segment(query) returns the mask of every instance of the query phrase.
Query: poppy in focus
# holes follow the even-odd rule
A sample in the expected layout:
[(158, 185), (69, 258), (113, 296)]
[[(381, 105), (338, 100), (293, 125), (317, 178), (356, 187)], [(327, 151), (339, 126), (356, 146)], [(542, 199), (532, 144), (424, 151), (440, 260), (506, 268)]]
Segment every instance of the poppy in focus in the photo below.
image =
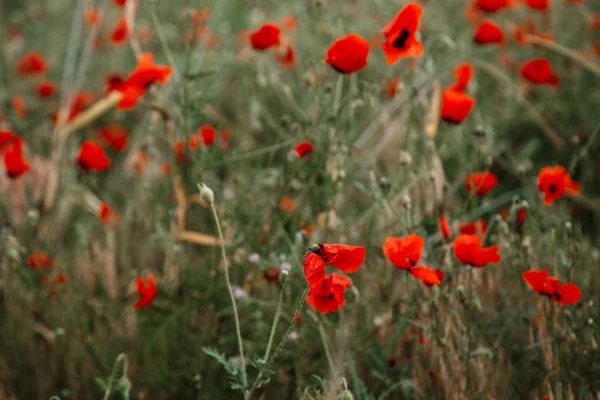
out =
[(478, 236), (469, 234), (461, 234), (453, 241), (453, 250), (456, 257), (461, 263), (473, 266), (474, 267), (484, 267), (488, 264), (496, 264), (501, 260), (501, 256), (498, 254), (499, 246), (494, 246), (486, 248), (482, 248), (482, 240)]
[(543, 202), (547, 206), (551, 206), (554, 201), (560, 199), (565, 195), (574, 196), (580, 193), (581, 190), (578, 182), (572, 180), (570, 174), (561, 166), (556, 166), (554, 167), (544, 167), (540, 172), (538, 176), (538, 190), (544, 194)]
[(399, 269), (408, 269), (416, 265), (420, 258), (425, 242), (423, 238), (415, 234), (411, 234), (402, 238), (388, 237), (382, 246), (383, 252), (387, 259)]
[(267, 23), (264, 24), (258, 29), (250, 34), (249, 38), (252, 48), (259, 50), (265, 50), (269, 48), (279, 46), (280, 42), (281, 31), (279, 27), (273, 24)]
[(558, 86), (559, 78), (553, 73), (552, 68), (548, 60), (543, 58), (536, 58), (527, 62), (522, 66), (520, 74), (523, 78), (536, 85), (540, 85), (547, 84), (555, 87)]
[(526, 284), (537, 293), (549, 297), (554, 302), (563, 306), (577, 303), (581, 298), (581, 292), (576, 285), (569, 283), (561, 285), (560, 279), (549, 277), (547, 269), (541, 271), (530, 270), (522, 274), (522, 277)]
[(49, 68), (47, 63), (43, 56), (38, 51), (32, 51), (27, 53), (18, 60), (16, 67), (18, 73), (23, 77), (27, 77), (42, 74), (48, 71)]
[(350, 281), (347, 277), (334, 273), (323, 279), (317, 284), (310, 287), (306, 300), (308, 305), (319, 312), (324, 313), (336, 312), (345, 306), (345, 300), (344, 295), (346, 290), (351, 287)]
[(495, 23), (488, 19), (482, 21), (476, 29), (474, 35), (474, 42), (478, 44), (500, 44), (504, 42), (504, 33), (500, 27)]
[(317, 244), (312, 246), (305, 255), (303, 266), (306, 279), (311, 287), (317, 283), (326, 276), (325, 267), (326, 265), (334, 267), (345, 273), (353, 273), (357, 271), (360, 266), (364, 261), (365, 255), (365, 248), (361, 246), (352, 246), (340, 244)]
[(403, 58), (408, 57), (414, 58), (423, 55), (423, 44), (416, 39), (416, 33), (419, 27), (422, 10), (418, 4), (413, 3), (409, 3), (397, 13), (394, 17), (381, 32), (385, 37), (385, 41), (381, 44), (388, 65), (393, 65)]
[(329, 65), (338, 72), (348, 74), (353, 73), (367, 66), (367, 64), (370, 48), (368, 42), (364, 40), (361, 36), (355, 34), (351, 34), (342, 38), (336, 40), (327, 50), (326, 57), (323, 62)]
[(295, 146), (294, 151), (299, 160), (313, 153), (314, 149), (312, 143), (308, 141), (302, 141), (302, 142)]
[(475, 99), (461, 92), (450, 90), (445, 90), (442, 96), (441, 119), (446, 122), (453, 124), (460, 124), (468, 117), (476, 102)]
[(20, 177), (30, 169), (30, 165), (25, 159), (23, 151), (23, 139), (16, 137), (6, 145), (3, 150), (3, 159), (6, 172), (11, 179), (15, 179)]
[(82, 170), (88, 172), (101, 172), (109, 168), (111, 164), (111, 160), (106, 155), (103, 149), (99, 145), (92, 141), (87, 140), (82, 143), (77, 159), (77, 163)]
[(144, 95), (147, 88), (155, 82), (165, 84), (169, 79), (172, 73), (172, 69), (170, 66), (154, 65), (154, 56), (150, 53), (144, 53), (140, 58), (136, 67), (130, 74), (125, 82), (124, 82), (116, 89), (123, 95), (116, 108), (123, 110), (127, 110), (135, 107), (140, 98)]
[(112, 150), (119, 152), (121, 152), (127, 148), (129, 141), (129, 133), (122, 125), (118, 124), (112, 124), (104, 127), (100, 130), (100, 137), (105, 144)]
[(496, 186), (498, 181), (495, 175), (489, 172), (479, 172), (477, 173), (473, 173), (465, 178), (465, 188), (470, 194), (474, 194), (478, 196), (484, 196), (492, 190)]
[(154, 300), (157, 294), (157, 289), (155, 283), (155, 279), (153, 275), (149, 274), (145, 283), (141, 277), (136, 278), (135, 282), (137, 291), (139, 295), (139, 300), (132, 306), (137, 309), (149, 306)]

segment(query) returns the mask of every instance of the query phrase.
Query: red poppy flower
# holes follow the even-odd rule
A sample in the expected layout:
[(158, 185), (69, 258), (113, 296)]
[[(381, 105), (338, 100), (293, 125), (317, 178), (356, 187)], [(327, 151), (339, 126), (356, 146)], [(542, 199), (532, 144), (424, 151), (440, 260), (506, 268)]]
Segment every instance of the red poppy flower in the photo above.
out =
[(120, 86), (124, 83), (125, 80), (124, 80), (123, 76), (118, 73), (112, 73), (108, 75), (106, 75), (105, 80), (104, 92), (107, 94), (114, 90), (119, 90)]
[(204, 143), (207, 147), (211, 147), (213, 145), (216, 138), (216, 129), (214, 126), (210, 125), (207, 124), (200, 127), (199, 132), (200, 136), (201, 136)]
[(38, 96), (42, 98), (46, 98), (51, 97), (55, 94), (56, 88), (55, 84), (49, 81), (44, 81), (38, 85), (37, 90)]
[(115, 46), (123, 46), (127, 44), (128, 36), (128, 28), (126, 20), (123, 16), (116, 21), (110, 34), (110, 39), (111, 43)]
[(456, 81), (454, 85), (450, 86), (449, 89), (460, 92), (464, 92), (467, 88), (474, 75), (474, 69), (470, 63), (465, 62), (455, 67), (453, 71), (455, 76)]
[(101, 172), (109, 168), (111, 164), (111, 160), (106, 155), (103, 149), (99, 145), (92, 141), (87, 140), (83, 142), (78, 154), (77, 163), (82, 170), (88, 172)]
[(368, 57), (370, 49), (368, 42), (364, 40), (361, 36), (355, 34), (351, 34), (342, 38), (336, 40), (327, 50), (326, 57), (323, 61), (339, 72), (348, 74), (353, 73), (367, 66)]
[(166, 84), (172, 73), (172, 68), (168, 66), (154, 65), (154, 56), (150, 53), (144, 53), (140, 58), (136, 67), (130, 74), (125, 82), (122, 83), (117, 90), (121, 92), (123, 96), (117, 106), (118, 109), (127, 110), (133, 108), (144, 94), (146, 90), (152, 83), (157, 82), (161, 84)]
[(100, 219), (103, 224), (108, 225), (117, 223), (119, 218), (117, 214), (111, 209), (109, 205), (105, 203), (101, 203), (99, 208), (98, 215)]
[(263, 277), (266, 281), (276, 284), (274, 285), (279, 285), (280, 283), (280, 273), (278, 268), (273, 267), (268, 270), (268, 271), (263, 273)]
[(292, 198), (285, 196), (279, 200), (279, 208), (286, 212), (292, 212), (295, 208), (295, 202)]
[(484, 267), (488, 264), (496, 264), (501, 260), (501, 256), (498, 254), (499, 246), (494, 246), (486, 248), (482, 248), (482, 240), (478, 236), (467, 234), (461, 234), (453, 241), (453, 248), (455, 256), (461, 263), (470, 265), (474, 267)]
[(28, 112), (23, 97), (19, 95), (15, 95), (17, 96), (13, 96), (11, 100), (11, 104), (13, 108), (14, 113), (19, 117), (23, 119), (27, 117)]
[(30, 267), (34, 270), (43, 269), (49, 269), (52, 265), (52, 259), (48, 255), (43, 252), (39, 251), (34, 251), (28, 258), (28, 263)]
[(416, 278), (422, 281), (426, 286), (430, 287), (434, 285), (438, 285), (442, 283), (444, 279), (444, 274), (442, 270), (436, 269), (435, 270), (431, 268), (423, 266), (417, 266), (409, 269), (410, 273)]
[(27, 172), (30, 168), (29, 163), (25, 160), (23, 150), (23, 139), (16, 137), (6, 145), (3, 150), (3, 159), (6, 172), (11, 179), (15, 179)]
[[(77, 117), (84, 109), (95, 101), (95, 94), (91, 92), (81, 92), (76, 94), (71, 105), (71, 108), (67, 117), (67, 121), (71, 121)], [(58, 119), (58, 113), (55, 113), (52, 117), (53, 123), (56, 123)]]
[(565, 194), (573, 196), (580, 193), (580, 185), (571, 179), (570, 174), (561, 166), (557, 166), (553, 167), (544, 167), (540, 172), (538, 176), (538, 190), (544, 194), (544, 204), (547, 206), (551, 206), (554, 201), (562, 198)]
[(325, 266), (328, 265), (347, 273), (353, 273), (357, 271), (360, 266), (364, 262), (365, 254), (365, 248), (360, 246), (353, 246), (338, 244), (318, 244), (311, 247), (311, 249), (306, 253), (303, 264), (305, 276), (310, 287), (314, 286), (326, 276)]
[(127, 1), (128, 0), (113, 0), (113, 4), (115, 4), (117, 6), (124, 7)]
[(545, 12), (549, 11), (550, 5), (550, 0), (526, 0), (526, 3), (530, 8), (538, 11)]
[(568, 305), (577, 303), (581, 298), (581, 292), (577, 286), (571, 283), (563, 284), (557, 278), (549, 277), (547, 269), (540, 271), (531, 270), (522, 274), (522, 277), (529, 287), (533, 289), (536, 293), (547, 296), (554, 302), (561, 305)]
[(105, 144), (111, 149), (115, 151), (120, 152), (127, 148), (129, 140), (129, 133), (122, 125), (115, 123), (105, 127), (100, 130), (100, 137)]
[(258, 29), (250, 34), (249, 37), (250, 43), (253, 48), (257, 50), (265, 50), (272, 47), (281, 45), (280, 44), (281, 29), (276, 25), (269, 23), (264, 24)]
[(521, 69), (521, 76), (533, 84), (539, 85), (548, 84), (552, 86), (557, 86), (559, 82), (559, 78), (553, 73), (551, 66), (548, 60), (543, 58), (537, 58), (529, 61), (524, 64)]
[(188, 145), (190, 149), (195, 150), (200, 146), (200, 138), (197, 136), (191, 136), (188, 141)]
[(346, 290), (351, 287), (350, 281), (347, 277), (334, 273), (323, 279), (317, 284), (315, 286), (311, 286), (307, 295), (307, 304), (314, 309), (322, 313), (336, 312), (345, 306), (345, 300), (344, 295)]
[(155, 283), (155, 277), (150, 273), (147, 277), (147, 281), (146, 284), (141, 277), (136, 278), (135, 282), (138, 293), (141, 298), (132, 306), (136, 309), (146, 307), (150, 305), (154, 300), (157, 294), (157, 289)]
[(459, 228), (460, 234), (465, 234), (476, 235), (483, 238), (487, 232), (487, 226), (485, 220), (480, 218), (472, 222), (463, 224)]
[(423, 46), (416, 37), (416, 33), (419, 27), (422, 10), (418, 4), (413, 3), (409, 3), (394, 16), (394, 17), (381, 32), (385, 37), (385, 41), (381, 44), (388, 65), (393, 65), (403, 58), (408, 57), (412, 58), (421, 56), (423, 53)]
[(27, 77), (35, 75), (42, 74), (48, 71), (48, 65), (41, 53), (35, 51), (31, 51), (22, 56), (17, 63), (16, 67), (18, 74), (24, 77)]
[(475, 0), (475, 7), (480, 10), (484, 12), (491, 13), (495, 13), (499, 11), (504, 8), (511, 6), (509, 0)]
[(489, 172), (479, 172), (477, 173), (473, 173), (469, 176), (465, 178), (465, 187), (468, 192), (472, 194), (476, 194), (478, 196), (484, 196), (492, 190), (496, 186), (498, 181), (495, 175)]
[(285, 48), (284, 51), (277, 55), (276, 59), (278, 63), (288, 68), (292, 68), (295, 66), (296, 62), (296, 54), (292, 46), (288, 44)]
[(475, 43), (482, 44), (488, 44), (497, 43), (499, 44), (504, 42), (504, 33), (500, 27), (492, 21), (488, 19), (484, 19), (479, 25), (476, 29), (474, 35), (474, 39)]
[(463, 93), (452, 90), (445, 90), (442, 96), (441, 119), (449, 123), (456, 124), (460, 124), (468, 117), (476, 102), (475, 99)]
[(1, 149), (6, 145), (10, 143), (11, 141), (17, 137), (15, 133), (13, 131), (9, 130), (1, 130), (0, 128), (0, 149)]
[(398, 268), (401, 269), (408, 269), (416, 265), (420, 258), (425, 242), (423, 238), (415, 234), (412, 234), (402, 238), (388, 237), (382, 246), (383, 252), (388, 260)]
[(445, 215), (442, 215), (439, 220), (438, 225), (438, 226), (440, 233), (445, 241), (448, 241), (451, 236), (452, 236), (452, 232), (447, 218)]
[(312, 143), (308, 141), (302, 141), (302, 142), (295, 146), (294, 150), (298, 159), (301, 159), (313, 153), (314, 149)]

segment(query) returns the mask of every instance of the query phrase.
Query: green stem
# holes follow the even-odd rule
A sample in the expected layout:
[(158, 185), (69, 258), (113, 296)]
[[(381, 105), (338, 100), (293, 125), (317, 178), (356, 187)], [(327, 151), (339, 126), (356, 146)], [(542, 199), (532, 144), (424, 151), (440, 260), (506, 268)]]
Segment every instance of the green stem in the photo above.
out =
[(225, 250), (225, 242), (217, 212), (212, 202), (210, 205), (216, 224), (221, 245), (221, 255), (223, 260), (224, 272), (233, 310), (237, 338), (242, 368), (242, 373), (243, 383), (245, 387), (247, 381), (245, 361), (239, 319), (236, 302), (228, 272), (229, 268)]
[(259, 370), (258, 376), (253, 383), (251, 388), (245, 393), (244, 400), (250, 400), (253, 393), (261, 382), (263, 376), (266, 371), (274, 361), (283, 348), (283, 347), (289, 336), (293, 330), (296, 324), (296, 318), (300, 313), (304, 305), (309, 289), (309, 287), (307, 286), (302, 296), (298, 302), (295, 310), (292, 316), (292, 319), (289, 326), (282, 339), (272, 354), (270, 359), (266, 360)]
[(342, 93), (343, 85), (343, 75), (339, 73), (337, 80), (335, 90), (335, 94), (333, 108), (333, 113), (336, 117), (340, 107)]
[(271, 330), (269, 339), (263, 360), (265, 362), (268, 360), (273, 342), (276, 330), (280, 317), (283, 300), (285, 285), (286, 281), (283, 281), (281, 285), (279, 299), (276, 310)]

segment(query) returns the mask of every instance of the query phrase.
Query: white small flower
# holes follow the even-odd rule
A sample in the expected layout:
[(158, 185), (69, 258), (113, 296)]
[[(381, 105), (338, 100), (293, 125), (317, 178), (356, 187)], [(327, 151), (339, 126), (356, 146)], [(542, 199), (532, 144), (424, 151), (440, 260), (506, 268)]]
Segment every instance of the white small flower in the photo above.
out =
[(259, 254), (255, 252), (256, 253), (251, 253), (248, 257), (249, 262), (256, 264), (260, 262), (261, 258)]
[(296, 331), (292, 331), (289, 335), (289, 340), (296, 341), (299, 337), (298, 333)]
[(248, 297), (248, 295), (246, 291), (242, 288), (238, 286), (234, 286), (232, 287), (234, 296), (237, 299), (244, 299)]
[(285, 272), (289, 273), (292, 269), (293, 268), (292, 264), (286, 261), (285, 261), (280, 264), (279, 268), (282, 273)]

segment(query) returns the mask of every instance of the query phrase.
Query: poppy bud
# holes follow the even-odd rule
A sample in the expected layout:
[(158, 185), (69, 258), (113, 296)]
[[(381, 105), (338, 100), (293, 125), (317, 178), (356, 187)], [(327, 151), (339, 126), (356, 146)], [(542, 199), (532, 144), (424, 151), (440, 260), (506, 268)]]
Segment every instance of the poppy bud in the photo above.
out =
[(474, 136), (479, 137), (486, 137), (486, 133), (482, 126), (477, 126), (474, 131), (473, 134)]
[(303, 80), (305, 84), (308, 88), (313, 89), (316, 87), (316, 77), (313, 73), (309, 72), (308, 72), (304, 74), (303, 79)]
[(400, 202), (401, 206), (407, 210), (409, 210), (411, 207), (411, 201), (409, 196), (405, 193), (401, 198)]
[(214, 192), (208, 187), (203, 183), (202, 183), (198, 185), (200, 193), (200, 196), (203, 201), (209, 205), (212, 205), (214, 202)]
[(280, 272), (279, 279), (279, 280), (281, 284), (282, 285), (286, 283), (288, 276), (289, 278), (289, 274), (288, 270), (283, 270)]

